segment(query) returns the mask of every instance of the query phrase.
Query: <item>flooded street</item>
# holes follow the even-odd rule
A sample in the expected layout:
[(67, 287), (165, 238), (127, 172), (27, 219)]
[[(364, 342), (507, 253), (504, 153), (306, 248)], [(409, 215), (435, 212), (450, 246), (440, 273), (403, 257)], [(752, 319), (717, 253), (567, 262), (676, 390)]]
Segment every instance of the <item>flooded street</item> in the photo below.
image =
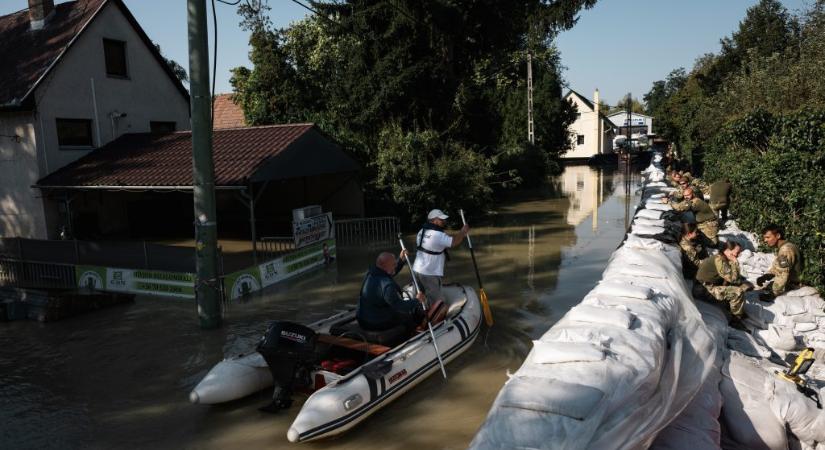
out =
[[(187, 393), (222, 357), (252, 349), (269, 321), (276, 319), (310, 322), (355, 305), (364, 271), (381, 249), (339, 249), (338, 261), (329, 267), (275, 286), (244, 302), (227, 305), (225, 323), (219, 330), (205, 331), (198, 328), (194, 302), (144, 297), (131, 304), (48, 324), (24, 321), (0, 323), (0, 448), (217, 448), (444, 449), (464, 449), (469, 443), (510, 371), (518, 369), (532, 342), (576, 304), (597, 283), (610, 255), (619, 244), (638, 199), (634, 193), (639, 176), (633, 175), (627, 197), (624, 175), (572, 165), (556, 180), (556, 187), (517, 193), (499, 203), (485, 224), (472, 228), (471, 235), (495, 321), (488, 335), (485, 329), (471, 348), (447, 367), (449, 381), (435, 375), (340, 438), (305, 444), (289, 444), (285, 435), (303, 400), (299, 396), (291, 409), (275, 415), (256, 410), (269, 401), (270, 390), (220, 406), (190, 405)], [(452, 260), (447, 266), (447, 279), (477, 287), (469, 252), (465, 246), (452, 252)], [(405, 269), (397, 281), (407, 283), (410, 275)]]

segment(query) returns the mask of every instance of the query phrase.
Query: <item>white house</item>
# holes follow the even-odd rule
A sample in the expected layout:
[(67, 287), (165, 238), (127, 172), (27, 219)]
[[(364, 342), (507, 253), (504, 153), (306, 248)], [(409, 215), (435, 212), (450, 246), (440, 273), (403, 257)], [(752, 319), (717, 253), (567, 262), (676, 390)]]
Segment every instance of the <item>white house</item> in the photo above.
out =
[(0, 54), (4, 57), (0, 70), (0, 237), (56, 238), (68, 200), (46, 196), (33, 186), (38, 180), (126, 133), (186, 130), (190, 129), (188, 92), (174, 74), (121, 0), (78, 0), (54, 5), (54, 0), (29, 0), (29, 8), (0, 17)]
[(638, 113), (631, 113), (629, 120), (627, 113), (622, 111), (607, 115), (608, 118), (616, 128), (618, 135), (626, 135), (628, 124), (630, 127), (631, 135), (652, 135), (652, 127), (653, 117)]
[(584, 160), (599, 154), (612, 153), (612, 143), (614, 135), (612, 122), (599, 111), (599, 94), (597, 89), (594, 94), (594, 102), (575, 91), (571, 90), (563, 98), (576, 106), (578, 111), (578, 117), (569, 128), (572, 148), (561, 158), (571, 160)]

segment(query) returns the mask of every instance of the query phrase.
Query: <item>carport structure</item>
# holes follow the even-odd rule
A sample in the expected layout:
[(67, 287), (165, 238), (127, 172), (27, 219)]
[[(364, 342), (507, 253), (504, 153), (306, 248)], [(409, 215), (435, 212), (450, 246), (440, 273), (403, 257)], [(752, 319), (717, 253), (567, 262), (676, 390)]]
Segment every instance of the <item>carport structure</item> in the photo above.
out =
[[(317, 203), (338, 218), (362, 217), (364, 210), (363, 194), (358, 177), (360, 166), (354, 158), (311, 123), (222, 129), (213, 131), (213, 152), (219, 235), (223, 237), (248, 236), (252, 240), (253, 258), (257, 263), (257, 243), (260, 235), (291, 235), (291, 209)], [(193, 170), (191, 131), (162, 134), (141, 133), (126, 134), (38, 181), (36, 185), (49, 200), (58, 203), (59, 217), (54, 219), (76, 238), (94, 239), (109, 238), (154, 239), (189, 237), (193, 236), (192, 174)]]

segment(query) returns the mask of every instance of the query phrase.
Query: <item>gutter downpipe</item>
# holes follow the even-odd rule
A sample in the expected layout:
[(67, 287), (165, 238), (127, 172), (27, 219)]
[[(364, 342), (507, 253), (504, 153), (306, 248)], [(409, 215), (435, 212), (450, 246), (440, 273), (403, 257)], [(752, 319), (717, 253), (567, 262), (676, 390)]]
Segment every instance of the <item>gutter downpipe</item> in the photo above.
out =
[[(96, 134), (97, 146), (99, 147), (103, 145), (101, 140), (100, 129), (100, 124), (97, 104), (96, 99), (96, 92), (94, 78), (91, 76), (90, 80), (92, 99), (93, 110), (95, 119)], [(114, 134), (113, 137), (114, 140)]]

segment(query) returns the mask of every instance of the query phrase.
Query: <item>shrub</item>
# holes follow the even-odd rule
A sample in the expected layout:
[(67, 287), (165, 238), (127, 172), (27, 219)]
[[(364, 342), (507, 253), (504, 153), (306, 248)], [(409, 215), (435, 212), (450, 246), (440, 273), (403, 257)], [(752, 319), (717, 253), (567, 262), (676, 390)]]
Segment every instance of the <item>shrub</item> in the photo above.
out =
[(489, 203), (492, 190), (488, 183), (493, 177), (491, 161), (480, 154), (471, 150), (456, 142), (443, 141), (437, 132), (430, 130), (404, 132), (397, 123), (382, 129), (379, 139), (379, 147), (374, 164), (376, 175), (375, 187), (386, 192), (399, 209), (398, 213), (412, 223), (424, 222), (427, 211), (433, 208), (442, 208), (455, 218), (458, 218), (458, 209), (477, 210), (484, 207)]
[(706, 176), (710, 181), (728, 177), (734, 186), (731, 210), (744, 229), (758, 230), (769, 223), (778, 223), (784, 226), (789, 239), (799, 245), (804, 255), (805, 265), (803, 281), (822, 290), (825, 286), (825, 195), (822, 190), (825, 179), (825, 109), (776, 115), (759, 110), (726, 125), (710, 144), (705, 155)]

